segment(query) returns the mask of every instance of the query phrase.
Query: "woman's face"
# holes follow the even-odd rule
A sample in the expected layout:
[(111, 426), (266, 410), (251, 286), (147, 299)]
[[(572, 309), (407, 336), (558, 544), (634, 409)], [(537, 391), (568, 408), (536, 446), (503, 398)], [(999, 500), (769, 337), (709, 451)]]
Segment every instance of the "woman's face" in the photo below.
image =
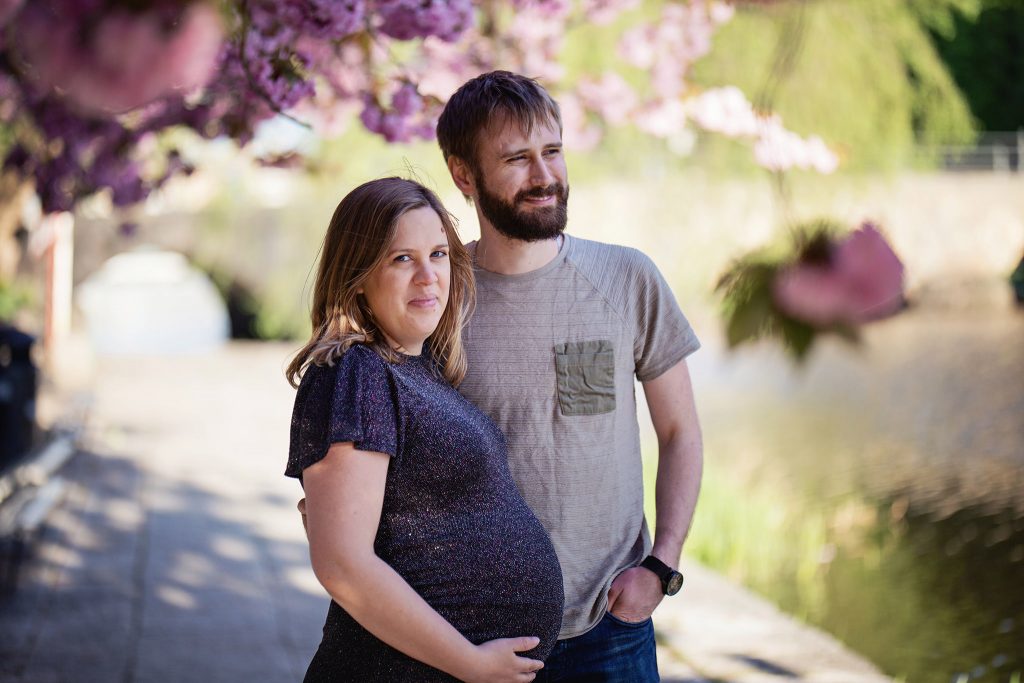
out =
[(367, 280), (358, 291), (363, 294), (375, 321), (390, 343), (404, 353), (418, 356), (426, 339), (434, 332), (447, 305), (450, 279), (449, 244), (442, 222), (436, 212), (430, 207), (421, 207), (407, 212), (398, 219), (395, 235), (382, 264), (373, 270)]

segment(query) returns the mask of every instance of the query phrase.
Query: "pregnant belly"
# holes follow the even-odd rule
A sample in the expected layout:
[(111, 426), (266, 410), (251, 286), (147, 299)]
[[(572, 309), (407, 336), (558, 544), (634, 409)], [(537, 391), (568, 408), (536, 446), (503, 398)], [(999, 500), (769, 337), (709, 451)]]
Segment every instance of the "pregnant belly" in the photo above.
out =
[(533, 518), (526, 522), (513, 523), (507, 516), (477, 516), (471, 529), (460, 525), (457, 532), (432, 533), (430, 542), (418, 542), (398, 549), (392, 558), (384, 557), (426, 601), (472, 642), (479, 643), (496, 638), (534, 636), (541, 639), (541, 644), (526, 656), (545, 658), (553, 647), (560, 627), (564, 598), (561, 572), (554, 549), (540, 524)]

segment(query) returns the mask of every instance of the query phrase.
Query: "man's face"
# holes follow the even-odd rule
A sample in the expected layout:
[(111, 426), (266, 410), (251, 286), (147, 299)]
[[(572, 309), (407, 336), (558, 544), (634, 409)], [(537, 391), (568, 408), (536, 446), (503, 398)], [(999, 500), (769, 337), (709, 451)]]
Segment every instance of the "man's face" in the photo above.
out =
[(516, 122), (504, 121), (483, 132), (477, 147), (477, 171), (474, 177), (475, 199), (482, 215), (499, 233), (509, 238), (529, 242), (553, 238), (564, 230), (567, 220), (567, 203), (569, 190), (560, 132), (555, 121), (538, 123), (528, 135)]

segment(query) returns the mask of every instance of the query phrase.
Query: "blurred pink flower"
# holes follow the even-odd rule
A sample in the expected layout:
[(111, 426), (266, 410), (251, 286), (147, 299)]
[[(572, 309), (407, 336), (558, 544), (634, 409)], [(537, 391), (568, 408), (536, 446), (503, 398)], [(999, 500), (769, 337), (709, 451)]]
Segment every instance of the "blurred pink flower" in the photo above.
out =
[(615, 20), (622, 12), (636, 8), (640, 4), (640, 0), (583, 0), (582, 6), (584, 13), (589, 22), (600, 25), (608, 24)]
[(186, 6), (169, 27), (166, 14), (155, 11), (139, 13), (115, 12), (103, 14), (91, 32), (83, 36), (80, 23), (66, 17), (57, 23), (47, 9), (30, 3), (17, 19), (16, 38), (30, 77), (44, 89), (58, 89), (82, 108), (101, 113), (121, 113), (141, 106), (175, 91), (186, 92), (206, 84), (214, 73), (223, 38), (223, 31), (218, 10), (204, 2), (195, 2)]
[(637, 98), (633, 89), (621, 76), (613, 72), (605, 72), (599, 81), (586, 78), (582, 79), (576, 88), (582, 104), (585, 108), (595, 112), (611, 125), (620, 125), (625, 123), (637, 105)]
[(656, 137), (667, 138), (682, 131), (687, 125), (687, 113), (684, 104), (677, 99), (668, 99), (649, 103), (635, 113), (635, 125), (641, 130)]
[(838, 324), (857, 325), (893, 314), (903, 305), (903, 265), (879, 231), (870, 223), (865, 223), (857, 230), (833, 246), (826, 263), (801, 262), (780, 271), (774, 280), (773, 295), (776, 305), (789, 316), (818, 327), (826, 327)]
[(623, 34), (619, 44), (619, 54), (626, 62), (640, 69), (650, 69), (654, 63), (656, 57), (657, 47), (654, 41), (654, 31), (651, 25), (642, 25), (628, 30)]
[(563, 127), (563, 139), (567, 148), (579, 151), (588, 151), (594, 149), (603, 137), (603, 131), (599, 126), (588, 120), (586, 111), (575, 93), (569, 92), (560, 96), (559, 101)]
[(831, 151), (820, 137), (812, 136), (806, 139), (784, 127), (778, 115), (766, 116), (757, 114), (743, 93), (733, 85), (706, 91), (688, 101), (689, 112), (695, 123), (705, 130), (722, 134), (731, 137), (746, 137), (755, 139), (753, 151), (756, 162), (762, 167), (775, 171), (783, 171), (791, 168), (812, 169), (824, 174), (833, 173), (838, 167), (838, 157)]
[(690, 114), (697, 125), (706, 130), (720, 133), (729, 137), (754, 136), (758, 133), (759, 122), (752, 106), (741, 91), (735, 85), (707, 90), (690, 100), (689, 105)]
[(549, 18), (563, 18), (567, 15), (571, 8), (571, 2), (568, 0), (513, 0), (512, 4), (518, 12), (525, 11)]
[(717, 24), (724, 24), (731, 20), (735, 14), (735, 6), (722, 2), (713, 2), (710, 7), (709, 11), (711, 20)]
[(830, 174), (838, 168), (838, 158), (817, 135), (806, 139), (784, 128), (778, 116), (773, 116), (766, 119), (762, 118), (759, 122), (758, 138), (754, 146), (754, 156), (759, 165), (772, 171), (783, 171), (791, 168), (812, 169), (824, 174)]
[(564, 65), (558, 60), (565, 38), (565, 17), (558, 13), (568, 6), (559, 2), (527, 2), (516, 13), (506, 30), (505, 35), (510, 45), (514, 45), (518, 63), (515, 70), (529, 75), (544, 83), (552, 83), (560, 81), (564, 75)]
[(0, 27), (3, 27), (10, 18), (15, 14), (22, 4), (24, 0), (0, 0)]
[(422, 47), (423, 60), (412, 66), (413, 76), (417, 83), (419, 92), (425, 96), (432, 96), (442, 101), (447, 101), (462, 84), (471, 78), (489, 69), (479, 65), (493, 65), (493, 56), (488, 44), (474, 35), (472, 40), (464, 40), (457, 43), (446, 42), (434, 37), (428, 37), (423, 40)]

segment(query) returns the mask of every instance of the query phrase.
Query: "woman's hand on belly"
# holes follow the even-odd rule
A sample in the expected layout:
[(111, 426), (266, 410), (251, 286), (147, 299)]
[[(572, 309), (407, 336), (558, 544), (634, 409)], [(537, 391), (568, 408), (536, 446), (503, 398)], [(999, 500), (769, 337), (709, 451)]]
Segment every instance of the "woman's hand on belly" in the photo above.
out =
[(531, 650), (539, 644), (540, 638), (531, 636), (491, 640), (476, 646), (477, 651), (473, 668), (464, 679), (468, 683), (527, 683), (534, 680), (537, 671), (544, 667), (542, 661), (519, 656), (515, 653)]
[(306, 507), (311, 560), (317, 578), (335, 601), (364, 628), (382, 641), (411, 657), (470, 683), (525, 683), (533, 680), (542, 662), (515, 655), (537, 646), (538, 638), (529, 637), (500, 639), (474, 645), (425, 601), (394, 568), (374, 553), (374, 541), (380, 521), (389, 462), (388, 455), (356, 450), (351, 442), (333, 445), (322, 460), (306, 468), (303, 473), (307, 498)]

